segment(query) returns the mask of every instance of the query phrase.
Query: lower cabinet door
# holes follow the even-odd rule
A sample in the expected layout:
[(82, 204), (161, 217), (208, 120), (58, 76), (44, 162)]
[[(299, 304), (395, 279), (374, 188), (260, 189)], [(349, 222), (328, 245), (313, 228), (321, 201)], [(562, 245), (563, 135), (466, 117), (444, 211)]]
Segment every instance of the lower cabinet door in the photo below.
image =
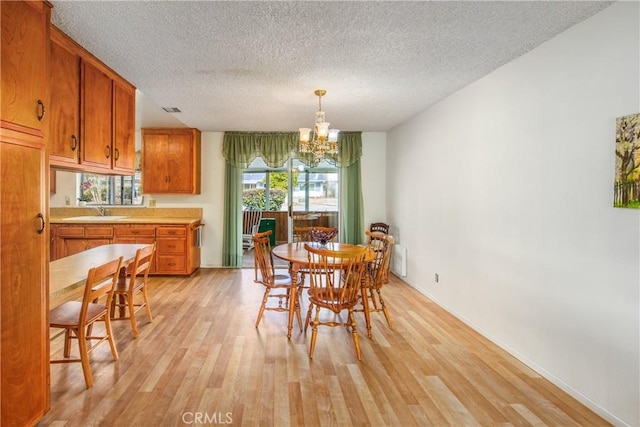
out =
[(186, 270), (186, 256), (157, 255), (157, 259), (156, 268), (156, 273), (162, 274), (164, 273), (169, 274), (180, 273), (184, 273)]

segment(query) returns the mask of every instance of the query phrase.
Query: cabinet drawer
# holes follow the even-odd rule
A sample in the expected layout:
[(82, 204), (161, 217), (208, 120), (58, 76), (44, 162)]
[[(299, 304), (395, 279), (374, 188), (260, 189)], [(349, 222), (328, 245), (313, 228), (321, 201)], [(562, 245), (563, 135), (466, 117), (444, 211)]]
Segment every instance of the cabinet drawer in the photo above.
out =
[(156, 268), (156, 273), (163, 273), (184, 272), (186, 269), (186, 256), (164, 256), (158, 255), (157, 259)]
[(151, 237), (155, 236), (155, 227), (152, 226), (148, 227), (141, 227), (135, 226), (137, 227), (114, 227), (114, 232), (115, 236), (138, 236)]
[(173, 237), (171, 236), (181, 237), (185, 237), (186, 235), (186, 228), (184, 227), (157, 227), (156, 232), (157, 236), (166, 236)]
[(85, 232), (85, 237), (89, 238), (96, 237), (112, 237), (113, 235), (113, 227), (111, 226), (107, 226), (103, 227), (86, 227)]
[(58, 227), (56, 232), (56, 236), (59, 237), (84, 237), (84, 227), (79, 226), (81, 227)]
[(157, 239), (157, 252), (160, 254), (186, 254), (186, 239)]

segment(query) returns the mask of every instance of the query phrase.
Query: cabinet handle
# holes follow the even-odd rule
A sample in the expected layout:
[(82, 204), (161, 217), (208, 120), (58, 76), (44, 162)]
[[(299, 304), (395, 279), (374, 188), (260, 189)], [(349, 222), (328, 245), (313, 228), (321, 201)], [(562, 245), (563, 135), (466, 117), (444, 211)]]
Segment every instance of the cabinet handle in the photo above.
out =
[(132, 234), (139, 234), (139, 231), (137, 230), (132, 230), (132, 232), (131, 230)]
[(106, 158), (110, 158), (111, 154), (111, 151), (109, 146), (106, 146), (105, 150), (105, 154)]
[(38, 121), (42, 121), (45, 115), (46, 110), (44, 104), (42, 100), (38, 99), (37, 102), (38, 108), (38, 112), (37, 117)]
[(74, 151), (75, 151), (78, 145), (77, 137), (75, 135), (71, 135), (71, 139), (72, 141), (71, 146), (71, 150)]
[(41, 227), (36, 230), (38, 234), (42, 234), (44, 232), (45, 226), (45, 221), (44, 217), (42, 213), (38, 213), (37, 216), (38, 220), (39, 218), (41, 222), (40, 226)]
[(169, 263), (166, 265), (170, 266), (174, 266), (177, 264), (175, 263)]
[(113, 151), (115, 151), (114, 156), (114, 160), (116, 160), (116, 162), (119, 158), (119, 151), (117, 148)]

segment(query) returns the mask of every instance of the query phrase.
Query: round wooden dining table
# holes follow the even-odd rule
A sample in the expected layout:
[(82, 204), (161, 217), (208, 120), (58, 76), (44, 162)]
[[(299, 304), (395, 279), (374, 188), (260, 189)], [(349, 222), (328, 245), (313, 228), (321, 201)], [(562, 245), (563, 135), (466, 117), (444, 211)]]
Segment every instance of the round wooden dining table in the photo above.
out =
[[(317, 242), (297, 242), (293, 243), (286, 243), (278, 245), (272, 248), (272, 255), (290, 263), (290, 274), (295, 285), (300, 268), (309, 268), (308, 252), (305, 248), (305, 243), (312, 247), (320, 248), (337, 251), (346, 251), (363, 246), (353, 244), (334, 242), (329, 242), (323, 245)], [(295, 309), (295, 304), (289, 304), (288, 338), (291, 337), (294, 319)], [(368, 250), (365, 255), (365, 262), (372, 261), (376, 255), (374, 251)], [(297, 286), (293, 286), (291, 298), (296, 302), (297, 294)], [(367, 318), (369, 314), (366, 306), (365, 309), (365, 317)]]

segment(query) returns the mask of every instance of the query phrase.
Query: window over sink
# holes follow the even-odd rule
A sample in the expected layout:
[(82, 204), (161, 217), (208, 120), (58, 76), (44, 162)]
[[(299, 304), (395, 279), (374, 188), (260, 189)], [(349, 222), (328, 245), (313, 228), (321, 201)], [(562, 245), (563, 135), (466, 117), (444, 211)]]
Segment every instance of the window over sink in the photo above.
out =
[(79, 201), (83, 201), (90, 205), (98, 204), (117, 205), (143, 205), (143, 196), (141, 190), (141, 173), (137, 172), (132, 176), (108, 176), (84, 173), (79, 173), (79, 185), (77, 191), (77, 197)]

